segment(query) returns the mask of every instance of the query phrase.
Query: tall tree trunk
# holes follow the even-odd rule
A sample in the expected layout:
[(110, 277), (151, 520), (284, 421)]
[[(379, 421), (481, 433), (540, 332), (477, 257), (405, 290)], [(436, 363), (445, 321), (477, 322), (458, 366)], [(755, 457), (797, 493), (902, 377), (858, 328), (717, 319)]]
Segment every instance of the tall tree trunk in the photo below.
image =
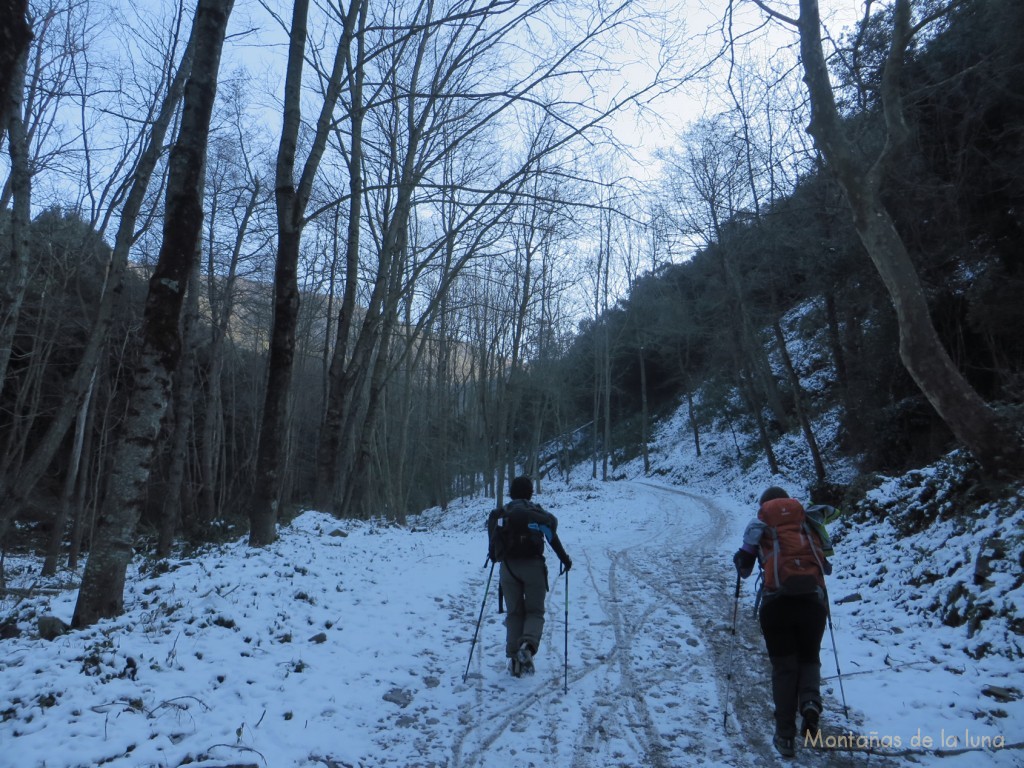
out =
[[(72, 519), (67, 566), (70, 570), (77, 570), (81, 547), (87, 503), (87, 494), (94, 482), (92, 478), (99, 474), (90, 471), (94, 465), (94, 456), (97, 440), (86, 440), (83, 446), (83, 451), (80, 461), (80, 467), (77, 471), (77, 486), (75, 490), (71, 512)], [(93, 434), (93, 430), (99, 408), (94, 400), (94, 390), (90, 389), (82, 409), (85, 425), (83, 433), (89, 435)], [(95, 508), (95, 503), (89, 503), (89, 508)]]
[(806, 412), (803, 400), (804, 393), (785, 342), (785, 338), (779, 322), (776, 318), (772, 325), (783, 363), (793, 392), (795, 411), (810, 452), (818, 484), (826, 483), (826, 471), (810, 420)]
[(609, 313), (610, 281), (610, 265), (612, 252), (611, 219), (609, 214), (606, 221), (604, 271), (602, 293), (602, 303), (601, 308), (605, 319), (603, 323), (602, 344), (603, 413), (602, 480), (607, 482), (610, 478), (609, 466), (612, 447), (611, 403), (612, 387), (611, 350), (611, 331)]
[(339, 475), (341, 434), (344, 419), (345, 397), (345, 366), (356, 309), (363, 192), (363, 158), (362, 129), (365, 110), (363, 104), (363, 86), (365, 75), (365, 29), (367, 2), (361, 2), (355, 36), (356, 54), (353, 69), (349, 72), (351, 144), (347, 159), (349, 181), (348, 222), (345, 252), (345, 283), (337, 321), (334, 348), (328, 370), (325, 414), (319, 438), (315, 501), (321, 509), (333, 508), (338, 497), (337, 480)]
[(345, 414), (345, 362), (355, 318), (355, 295), (359, 277), (359, 239), (362, 215), (362, 124), (366, 113), (362, 99), (362, 87), (366, 78), (366, 33), (368, 2), (360, 2), (353, 39), (355, 46), (355, 59), (348, 75), (350, 104), (349, 115), (351, 134), (347, 163), (348, 173), (348, 229), (345, 244), (345, 287), (338, 316), (337, 333), (328, 374), (327, 406), (316, 456), (317, 462), (315, 498), (318, 506), (324, 509), (334, 508), (337, 497), (337, 480), (341, 458), (341, 432)]
[(85, 438), (85, 430), (91, 406), (93, 386), (89, 391), (79, 410), (72, 447), (65, 478), (58, 511), (54, 521), (41, 572), (42, 576), (51, 576), (56, 573), (67, 520), (75, 500), (76, 490), (79, 486)]
[[(0, 0), (0, 145), (2, 145), (7, 124), (7, 109), (14, 91), (23, 90), (24, 73), (23, 66), (18, 63), (27, 55), (33, 35), (32, 30), (27, 20), (28, 0)], [(21, 68), (21, 75), (17, 74)]]
[(277, 156), (275, 190), (278, 232), (278, 248), (275, 275), (274, 309), (271, 334), (267, 382), (257, 453), (257, 476), (250, 508), (250, 546), (263, 546), (275, 540), (282, 491), (285, 449), (288, 439), (287, 415), (293, 369), (299, 300), (297, 269), (306, 208), (325, 147), (335, 121), (334, 111), (339, 99), (356, 17), (363, 0), (352, 0), (335, 54), (332, 71), (325, 85), (324, 96), (310, 149), (297, 186), (294, 179), (301, 113), (302, 79), (307, 33), (309, 0), (296, 0), (293, 12), (285, 87), (283, 127)]
[[(0, 105), (0, 118), (4, 118), (2, 125), (9, 128), (8, 147), (10, 159), (10, 183), (13, 199), (10, 232), (10, 258), (0, 271), (0, 394), (3, 390), (20, 312), (28, 282), (28, 267), (30, 256), (31, 180), (28, 140), (24, 114), (24, 84), (28, 51), (26, 40), (25, 49), (11, 64), (8, 76), (9, 84), (0, 80), (0, 87), (6, 86), (7, 97)], [(0, 539), (5, 531), (0, 526)], [(6, 50), (0, 57), (7, 58)]]
[(147, 485), (158, 448), (157, 439), (171, 395), (173, 377), (181, 355), (180, 323), (183, 301), (195, 262), (202, 225), (202, 181), (221, 52), (233, 0), (199, 0), (192, 33), (197, 43), (195, 64), (185, 89), (184, 106), (178, 138), (170, 154), (164, 235), (160, 253), (149, 287), (142, 328), (142, 344), (130, 399), (130, 406), (115, 449), (111, 477), (83, 577), (72, 625), (85, 628), (102, 619), (122, 614), (126, 569), (132, 555), (136, 526), (146, 500)]
[[(391, 346), (397, 332), (399, 299), (401, 292), (403, 266), (407, 249), (407, 233), (404, 229), (395, 240), (388, 271), (388, 288), (378, 335), (379, 339), (367, 385), (367, 396), (353, 464), (349, 471), (343, 507), (350, 513), (364, 519), (371, 516), (382, 499), (390, 493), (373, 492), (375, 476), (380, 481), (380, 473), (373, 473), (374, 459), (380, 460), (384, 442), (380, 423), (391, 358)], [(392, 515), (404, 515), (404, 509), (376, 510), (382, 513), (386, 511)], [(400, 468), (401, 456), (395, 456), (395, 464)], [(410, 330), (411, 326), (406, 317), (406, 328)]]
[(641, 446), (645, 475), (650, 474), (650, 463), (648, 441), (648, 421), (649, 417), (648, 410), (647, 376), (646, 371), (646, 365), (643, 344), (639, 344), (638, 349), (640, 372), (641, 400)]
[(333, 490), (331, 508), (335, 514), (357, 514), (347, 506), (354, 498), (349, 484), (365, 482), (356, 469), (362, 460), (358, 452), (363, 439), (362, 431), (370, 408), (375, 363), (383, 345), (388, 312), (387, 299), (389, 280), (394, 261), (394, 249), (398, 247), (402, 237), (395, 228), (397, 220), (393, 219), (379, 254), (377, 272), (371, 294), (350, 360), (332, 396), (343, 418), (337, 444), (336, 464), (333, 470)]
[(172, 407), (173, 423), (170, 442), (170, 464), (167, 474), (167, 489), (162, 501), (162, 512), (158, 529), (157, 557), (166, 557), (170, 555), (175, 535), (181, 523), (186, 522), (183, 507), (184, 488), (188, 456), (188, 439), (191, 433), (194, 414), (193, 405), (195, 394), (195, 338), (198, 321), (198, 288), (197, 269), (190, 276), (186, 311), (183, 326), (186, 353), (183, 357), (175, 382)]
[[(263, 546), (275, 541), (282, 483), (282, 473), (288, 425), (286, 417), (292, 377), (299, 299), (297, 269), (300, 235), (296, 228), (279, 224), (277, 263), (275, 270), (274, 311), (266, 391), (258, 443), (256, 479), (251, 507), (249, 542), (251, 546)], [(278, 188), (278, 213), (290, 210), (295, 190)]]
[(688, 406), (688, 418), (694, 439), (695, 449), (695, 456), (701, 457), (701, 449), (699, 429), (694, 406), (692, 389), (688, 389), (686, 394)]
[(390, 310), (383, 324), (380, 345), (375, 357), (367, 389), (367, 397), (361, 428), (357, 439), (353, 466), (349, 471), (342, 507), (347, 514), (363, 519), (373, 516), (375, 500), (371, 491), (374, 445), (379, 434), (378, 412), (383, 399), (387, 366), (393, 332), (394, 319)]
[(294, 176), (301, 112), (300, 100), (309, 4), (308, 0), (296, 0), (293, 10), (285, 88), (283, 127), (277, 158), (275, 188), (278, 236), (275, 272), (273, 313), (266, 389), (257, 449), (257, 471), (250, 511), (250, 546), (263, 546), (275, 541), (282, 481), (281, 475), (284, 454), (287, 406), (291, 382), (299, 301), (297, 273), (303, 211), (299, 210)]
[(591, 479), (597, 479), (598, 475), (599, 435), (601, 392), (601, 378), (600, 345), (599, 336), (600, 328), (595, 326), (594, 340), (593, 369), (592, 416), (591, 427)]
[(208, 272), (211, 321), (205, 414), (199, 438), (198, 455), (199, 477), (198, 527), (205, 528), (214, 521), (219, 511), (216, 489), (224, 484), (221, 475), (221, 458), (224, 430), (223, 397), (223, 350), (233, 309), (238, 266), (245, 236), (259, 199), (261, 185), (259, 179), (255, 178), (243, 216), (236, 232), (228, 272), (224, 280), (220, 300), (215, 300), (217, 274), (213, 261), (213, 242), (210, 243)]
[[(448, 298), (450, 294), (446, 291), (442, 296), (438, 316), (437, 349), (432, 403), (428, 405), (432, 412), (432, 422), (436, 427), (437, 437), (435, 453), (442, 470), (434, 475), (434, 497), (432, 502), (446, 510), (452, 494), (452, 478), (455, 471), (451, 461), (452, 448), (450, 434), (450, 422), (455, 416), (455, 406), (452, 358), (454, 343), (449, 337), (450, 308)], [(448, 274), (452, 261), (452, 240), (450, 236), (446, 245), (443, 275)]]
[(920, 281), (906, 247), (882, 198), (881, 181), (895, 155), (906, 143), (909, 130), (905, 122), (900, 86), (904, 58), (912, 36), (910, 0), (895, 0), (893, 34), (882, 76), (880, 89), (887, 132), (885, 146), (872, 162), (863, 157), (850, 139), (837, 108), (822, 47), (820, 14), (817, 0), (800, 0), (799, 26), (801, 54), (811, 105), (811, 120), (808, 130), (836, 177), (852, 210), (854, 224), (860, 239), (880, 275), (894, 305), (899, 326), (900, 358), (912, 378), (949, 428), (988, 472), (1024, 475), (1024, 447), (1019, 436), (982, 399), (956, 367), (937, 335)]

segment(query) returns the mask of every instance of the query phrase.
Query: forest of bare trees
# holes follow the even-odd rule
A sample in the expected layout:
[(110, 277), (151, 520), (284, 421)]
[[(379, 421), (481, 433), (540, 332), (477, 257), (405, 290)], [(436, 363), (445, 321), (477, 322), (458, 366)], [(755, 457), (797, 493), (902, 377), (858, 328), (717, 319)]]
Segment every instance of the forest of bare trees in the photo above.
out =
[[(428, 0), (271, 5), (240, 11), (228, 0), (139, 7), (69, 2), (12, 3), (0, 30), (0, 144), (5, 152), (0, 220), (0, 544), (39, 548), (41, 569), (82, 571), (76, 625), (119, 614), (129, 559), (248, 531), (250, 545), (265, 546), (294, 511), (312, 506), (341, 516), (393, 518), (470, 493), (498, 500), (512, 472), (543, 478), (584, 460), (605, 480), (623, 457), (645, 454), (655, 416), (684, 402), (698, 453), (702, 426), (718, 417), (755, 436), (761, 458), (778, 470), (772, 442), (791, 430), (803, 436), (819, 487), (829, 487), (828, 449), (860, 456), (866, 469), (906, 467), (962, 444), (990, 477), (1020, 477), (1023, 453), (1018, 422), (1024, 354), (1020, 339), (1021, 221), (1022, 44), (1007, 33), (1022, 12), (997, 0), (867, 3), (862, 20), (840, 33), (811, 1), (732, 0), (712, 22), (665, 16), (658, 4)], [(653, 169), (638, 170), (630, 133), (646, 119), (667, 128), (673, 139), (657, 151)], [(705, 92), (699, 112), (677, 125), (656, 119), (665, 100)], [(832, 408), (842, 413), (843, 434), (827, 448), (813, 425)], [(802, 383), (811, 369), (829, 371), (829, 386), (811, 391)], [(796, 339), (788, 317), (804, 306), (804, 332)]]

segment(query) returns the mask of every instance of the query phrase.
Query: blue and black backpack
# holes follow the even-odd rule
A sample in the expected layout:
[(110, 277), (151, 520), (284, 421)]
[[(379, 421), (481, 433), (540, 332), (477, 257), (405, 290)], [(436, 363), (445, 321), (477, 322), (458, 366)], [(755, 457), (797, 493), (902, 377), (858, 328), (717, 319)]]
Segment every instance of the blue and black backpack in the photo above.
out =
[(543, 510), (527, 500), (516, 499), (492, 513), (488, 520), (489, 545), (488, 558), (494, 562), (502, 562), (507, 560), (543, 558), (545, 537), (538, 520), (543, 514)]

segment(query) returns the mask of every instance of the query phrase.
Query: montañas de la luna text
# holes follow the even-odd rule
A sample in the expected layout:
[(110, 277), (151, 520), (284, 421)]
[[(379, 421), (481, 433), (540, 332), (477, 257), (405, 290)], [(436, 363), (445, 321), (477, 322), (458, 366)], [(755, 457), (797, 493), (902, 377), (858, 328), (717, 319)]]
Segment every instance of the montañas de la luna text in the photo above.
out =
[(1005, 737), (1000, 734), (971, 734), (969, 729), (965, 729), (962, 734), (940, 730), (938, 737), (922, 733), (920, 728), (917, 733), (908, 738), (898, 735), (883, 734), (873, 730), (865, 734), (850, 732), (835, 734), (826, 734), (820, 731), (813, 735), (809, 734), (803, 738), (806, 746), (830, 749), (881, 750), (907, 747), (925, 749), (980, 749), (997, 750), (1005, 747)]

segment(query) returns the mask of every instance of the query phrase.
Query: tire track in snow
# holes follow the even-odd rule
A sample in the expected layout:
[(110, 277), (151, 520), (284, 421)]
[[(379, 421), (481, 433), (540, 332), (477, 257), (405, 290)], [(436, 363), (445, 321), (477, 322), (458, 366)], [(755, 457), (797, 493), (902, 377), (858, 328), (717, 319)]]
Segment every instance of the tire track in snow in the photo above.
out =
[[(620, 765), (642, 765), (660, 768), (670, 766), (661, 755), (668, 752), (654, 723), (643, 691), (648, 686), (638, 683), (632, 665), (632, 643), (637, 634), (648, 631), (648, 618), (664, 606), (650, 601), (641, 606), (641, 616), (625, 611), (614, 561), (624, 556), (623, 551), (606, 553), (609, 571), (597, 573), (593, 559), (584, 551), (581, 559), (585, 567), (591, 595), (596, 596), (603, 621), (591, 622), (592, 627), (611, 626), (614, 645), (604, 653), (598, 651), (591, 633), (578, 633), (575, 639), (594, 660), (570, 670), (570, 687), (575, 692), (581, 681), (594, 688), (594, 693), (582, 704), (584, 725), (567, 745), (554, 737), (542, 740), (547, 751), (537, 765), (569, 764), (564, 758), (556, 760), (560, 748), (570, 747), (573, 767)], [(524, 681), (498, 683), (498, 691), (485, 690), (484, 676), (480, 674), (474, 687), (475, 717), (464, 711), (460, 717), (460, 728), (452, 740), (453, 768), (481, 767), (505, 734), (522, 728), (526, 720), (542, 719), (550, 723), (559, 722), (564, 706), (560, 674), (555, 674), (528, 692), (516, 693), (516, 687)], [(622, 762), (621, 757), (606, 755), (605, 737), (613, 732), (642, 758), (640, 763)], [(666, 515), (656, 526), (658, 530), (633, 546), (639, 546), (651, 540), (662, 540), (673, 525)], [(496, 709), (485, 701), (496, 694), (513, 697), (510, 704)], [(559, 625), (560, 618), (550, 605), (545, 634)], [(658, 674), (664, 680), (664, 669), (659, 666)], [(550, 733), (557, 733), (557, 726), (550, 725)], [(579, 559), (573, 573), (581, 571)]]
[[(605, 615), (610, 619), (615, 639), (614, 654), (609, 654), (609, 662), (618, 671), (617, 680), (609, 673), (607, 683), (587, 708), (574, 756), (573, 768), (613, 765), (674, 766), (683, 761), (692, 764), (698, 753), (703, 753), (700, 729), (683, 727), (687, 708), (673, 694), (681, 675), (691, 679), (695, 664), (689, 664), (693, 650), (687, 651), (677, 637), (676, 630), (684, 632), (688, 621), (687, 611), (672, 603), (662, 600), (656, 591), (649, 588), (647, 572), (664, 574), (664, 562), (684, 526), (676, 509), (659, 504), (656, 530), (642, 540), (607, 554), (609, 565), (603, 590), (591, 571), (591, 582)], [(637, 762), (625, 762), (627, 755), (615, 750), (614, 744), (601, 744), (598, 736), (617, 735), (635, 750)], [(656, 650), (657, 659), (642, 659), (634, 646), (642, 635)], [(712, 524), (705, 520), (698, 528), (709, 528)], [(686, 525), (693, 528), (693, 520), (687, 520)], [(625, 592), (631, 599), (622, 599)]]
[(618, 564), (628, 556), (625, 550), (611, 555), (611, 564), (608, 575), (608, 597), (601, 601), (612, 621), (616, 642), (615, 660), (620, 676), (616, 692), (619, 696), (620, 704), (629, 710), (618, 709), (617, 714), (631, 729), (640, 751), (644, 758), (644, 764), (653, 768), (667, 767), (664, 756), (667, 751), (655, 726), (645, 696), (646, 686), (640, 687), (637, 682), (638, 674), (633, 665), (633, 641), (641, 632), (646, 630), (649, 618), (659, 607), (654, 603), (644, 606), (640, 616), (631, 617), (627, 626), (622, 607), (623, 600), (619, 590)]
[[(494, 748), (506, 734), (521, 732), (531, 723), (544, 721), (548, 738), (538, 740), (536, 766), (546, 766), (560, 764), (557, 760), (559, 724), (563, 695), (563, 668), (557, 665), (548, 672), (539, 671), (534, 677), (526, 677), (516, 680), (509, 677), (503, 668), (498, 670), (493, 662), (487, 670), (498, 677), (489, 679), (484, 673), (483, 653), (476, 652), (476, 670), (469, 675), (474, 692), (474, 705), (463, 704), (459, 709), (458, 727), (451, 741), (452, 760), (450, 768), (489, 768), (494, 762)], [(605, 660), (568, 670), (568, 682), (570, 689), (604, 667)], [(559, 625), (559, 618), (550, 608), (545, 626), (543, 645), (553, 649), (552, 636), (557, 634), (553, 629)], [(493, 703), (497, 698), (505, 702), (495, 708)]]

